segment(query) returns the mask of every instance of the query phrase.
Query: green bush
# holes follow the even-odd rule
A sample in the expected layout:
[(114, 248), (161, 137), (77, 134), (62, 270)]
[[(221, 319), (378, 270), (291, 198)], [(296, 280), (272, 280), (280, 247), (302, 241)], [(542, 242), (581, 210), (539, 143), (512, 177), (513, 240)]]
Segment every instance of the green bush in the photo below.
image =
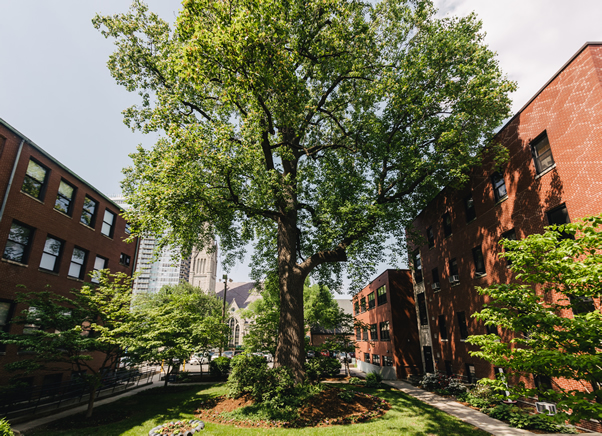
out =
[(520, 408), (516, 406), (512, 405), (502, 404), (482, 411), (491, 417), (500, 420), (509, 421), (512, 416), (516, 413), (520, 413)]
[(345, 390), (341, 390), (338, 394), (339, 398), (341, 398), (341, 400), (347, 403), (352, 402), (355, 397), (355, 393), (351, 391)]
[(341, 364), (338, 359), (326, 356), (319, 355), (314, 358), (307, 361), (304, 365), (307, 378), (312, 381), (318, 381), (326, 377), (338, 375), (340, 372)]
[(268, 368), (267, 361), (261, 356), (250, 354), (242, 354), (232, 359), (231, 366), (231, 372), (227, 382), (228, 395), (235, 398), (238, 398), (246, 394), (250, 394), (255, 401), (261, 401), (265, 390), (269, 388), (265, 381), (268, 379)]
[(224, 356), (221, 356), (211, 361), (209, 365), (210, 367), (210, 372), (212, 376), (224, 378), (228, 375), (231, 363), (230, 359)]
[(358, 385), (364, 384), (364, 381), (357, 377), (350, 377), (348, 382), (349, 384)]
[(275, 409), (283, 409), (289, 407), (296, 407), (300, 405), (300, 401), (304, 396), (302, 392), (304, 387), (303, 385), (296, 386), (295, 379), (291, 370), (286, 367), (276, 367), (268, 370), (266, 380), (263, 381), (265, 388), (262, 395), (262, 402), (267, 405)]
[(382, 376), (378, 373), (370, 373), (366, 374), (366, 387), (373, 388), (379, 388), (382, 380)]
[(1, 420), (0, 418), (0, 436), (13, 436), (14, 434), (11, 429), (11, 427), (7, 419), (6, 418), (2, 418)]

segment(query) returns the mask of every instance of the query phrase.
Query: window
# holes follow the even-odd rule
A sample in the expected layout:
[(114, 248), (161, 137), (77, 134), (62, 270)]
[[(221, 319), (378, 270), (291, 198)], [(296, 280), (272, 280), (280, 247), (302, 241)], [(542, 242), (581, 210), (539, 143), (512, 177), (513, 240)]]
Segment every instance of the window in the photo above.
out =
[(368, 295), (368, 310), (374, 309), (376, 304), (375, 297), (375, 293), (373, 292), (369, 294)]
[(26, 325), (24, 323), (23, 334), (33, 334), (33, 332), (40, 329), (40, 325), (41, 319), (39, 311), (36, 307), (31, 306), (30, 308), (29, 306), (26, 321)]
[(40, 268), (49, 271), (58, 272), (59, 266), (59, 260), (62, 249), (63, 242), (53, 237), (48, 236), (46, 240), (40, 263)]
[[(99, 271), (105, 269), (107, 265), (107, 259), (104, 258), (97, 255), (95, 259), (93, 271)], [(99, 283), (98, 275), (94, 274), (91, 280), (93, 284), (94, 283)]]
[(445, 363), (446, 375), (450, 377), (453, 376), (453, 369), (452, 362), (448, 360), (446, 360)]
[(26, 225), (15, 222), (12, 223), (3, 255), (3, 258), (9, 260), (21, 263), (26, 265), (29, 252), (29, 250), (33, 237), (34, 229)]
[(435, 292), (439, 290), (440, 290), (441, 286), (440, 285), (440, 280), (439, 275), (438, 268), (434, 268), (432, 271), (432, 278), (433, 282), (431, 286), (432, 288)]
[(128, 267), (130, 266), (131, 258), (130, 256), (123, 253), (121, 253), (119, 262), (120, 264), (125, 266)]
[(389, 321), (383, 321), (385, 322), (380, 322), (380, 337), (381, 341), (385, 341), (390, 340)]
[[(516, 240), (516, 233), (514, 229), (512, 229), (502, 234), (502, 238), (505, 239), (512, 240)], [(509, 259), (506, 259), (507, 265), (508, 266), (510, 266), (512, 263), (513, 262)], [(506, 251), (506, 249), (503, 250)]]
[(534, 375), (534, 382), (536, 387), (541, 390), (549, 390), (553, 389), (552, 386), (552, 381), (550, 377), (543, 375)]
[(384, 356), (383, 354), (383, 366), (393, 366), (393, 361), (391, 356)]
[(505, 183), (503, 177), (500, 173), (496, 172), (491, 176), (493, 186), (495, 201), (497, 202), (507, 197), (507, 193)]
[[(549, 225), (555, 225), (560, 226), (565, 224), (570, 223), (570, 220), (566, 206), (562, 205), (548, 212), (547, 211), (547, 216)], [(574, 239), (574, 236), (564, 232), (559, 232), (559, 239)]]
[(380, 356), (376, 354), (373, 354), (372, 357), (372, 364), (375, 365), (380, 366)]
[(368, 363), (370, 363), (370, 354), (368, 353), (364, 353), (364, 361)]
[(472, 197), (472, 194), (471, 194), (464, 198), (464, 202), (466, 215), (466, 222), (468, 223), (472, 221), (476, 218), (476, 213), (474, 203), (474, 201)]
[(447, 328), (445, 319), (445, 315), (439, 315), (438, 318), (438, 324), (440, 339), (442, 340), (446, 340), (448, 339)]
[(572, 310), (574, 315), (579, 314), (592, 313), (595, 309), (593, 299), (590, 297), (578, 296), (570, 297), (570, 301)]
[(368, 331), (367, 329), (363, 329), (362, 332), (362, 340), (367, 341), (368, 341)]
[[(0, 331), (8, 332), (10, 328), (10, 321), (12, 317), (14, 309), (14, 303), (10, 301), (0, 301)], [(0, 344), (0, 352), (6, 352), (6, 344)]]
[(54, 208), (59, 211), (71, 216), (72, 212), (73, 201), (75, 190), (75, 188), (64, 180), (61, 180), (58, 191), (57, 197)]
[(425, 296), (424, 292), (423, 292), (419, 294), (418, 293), (417, 297), (419, 312), (420, 323), (423, 327), (424, 326), (428, 325), (428, 316), (426, 307)]
[(360, 328), (356, 328), (356, 340), (359, 341), (361, 340), (361, 330)]
[(94, 227), (95, 224), (96, 214), (98, 203), (94, 200), (87, 196), (85, 196), (84, 203), (82, 213), (80, 221), (87, 226)]
[(494, 324), (485, 325), (487, 334), (492, 334), (499, 335), (498, 326)]
[(417, 249), (413, 255), (414, 274), (414, 278), (416, 283), (421, 283), (423, 280), (422, 269), (420, 253)]
[(472, 249), (472, 251), (475, 267), (475, 276), (480, 277), (486, 275), (485, 263), (482, 251), (481, 246), (479, 246)]
[(370, 340), (378, 340), (377, 324), (376, 323), (370, 325)]
[(84, 273), (84, 267), (86, 256), (86, 252), (82, 249), (75, 247), (72, 256), (69, 269), (68, 276), (79, 279), (83, 279)]
[(428, 247), (430, 248), (434, 247), (435, 243), (434, 237), (434, 233), (432, 227), (433, 226), (429, 227), (428, 227), (426, 231), (427, 235)]
[(366, 311), (366, 301), (365, 297), (362, 297), (360, 301), (360, 308), (362, 313)]
[(125, 230), (124, 230), (127, 235), (131, 235), (131, 225), (129, 223), (125, 223)]
[(466, 372), (467, 380), (469, 384), (475, 383), (477, 380), (476, 375), (476, 371), (474, 365), (470, 364), (466, 364)]
[(451, 236), (452, 232), (452, 226), (451, 217), (449, 212), (447, 212), (442, 216), (443, 228), (445, 237)]
[(377, 294), (377, 301), (379, 306), (385, 304), (386, 304), (387, 300), (386, 291), (386, 285), (382, 285), (384, 286), (379, 287), (376, 292)]
[(453, 284), (458, 283), (459, 283), (459, 277), (458, 266), (457, 262), (455, 258), (449, 260), (449, 282)]
[(111, 237), (113, 236), (113, 231), (115, 218), (115, 214), (111, 212), (107, 209), (105, 209), (101, 231), (102, 234), (106, 236)]
[(360, 313), (360, 309), (359, 302), (356, 300), (354, 304), (354, 306), (355, 314), (359, 314)]
[(21, 190), (31, 196), (42, 201), (43, 198), (47, 180), (48, 170), (44, 167), (33, 160), (29, 160), (28, 166)]
[(553, 166), (555, 162), (553, 158), (550, 144), (546, 133), (545, 133), (535, 140), (531, 145), (531, 149), (536, 169), (537, 174), (540, 174), (549, 168)]
[(461, 311), (463, 312), (457, 312), (457, 317), (460, 329), (460, 336), (461, 340), (463, 340), (467, 339), (468, 335), (468, 329), (465, 314), (465, 312)]

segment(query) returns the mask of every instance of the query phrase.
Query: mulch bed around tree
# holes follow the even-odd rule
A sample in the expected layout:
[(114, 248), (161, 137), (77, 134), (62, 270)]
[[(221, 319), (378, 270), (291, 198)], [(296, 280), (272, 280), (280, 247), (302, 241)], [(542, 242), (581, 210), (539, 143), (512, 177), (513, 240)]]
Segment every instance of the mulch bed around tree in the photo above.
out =
[(331, 387), (307, 400), (305, 405), (299, 410), (299, 419), (292, 422), (284, 421), (260, 421), (228, 419), (219, 415), (223, 412), (230, 412), (246, 406), (252, 405), (253, 401), (248, 397), (234, 399), (223, 396), (206, 401), (195, 412), (200, 419), (207, 421), (244, 427), (261, 427), (265, 428), (278, 427), (305, 427), (338, 425), (362, 422), (382, 416), (390, 407), (389, 403), (384, 400), (374, 396), (356, 391), (352, 391), (354, 395), (352, 401), (345, 401), (337, 395), (343, 390), (335, 387)]

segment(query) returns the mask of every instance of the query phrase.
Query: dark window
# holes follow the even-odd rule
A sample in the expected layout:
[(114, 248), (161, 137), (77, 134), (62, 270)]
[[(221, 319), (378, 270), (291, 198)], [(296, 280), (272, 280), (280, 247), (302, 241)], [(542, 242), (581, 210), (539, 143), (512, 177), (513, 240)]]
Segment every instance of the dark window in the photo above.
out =
[(414, 278), (416, 283), (421, 283), (423, 279), (420, 253), (417, 249), (413, 255), (414, 274)]
[(476, 371), (474, 365), (470, 364), (466, 364), (466, 374), (468, 383), (476, 383), (477, 380), (476, 375)]
[(534, 382), (536, 387), (541, 390), (551, 390), (552, 388), (552, 381), (550, 377), (543, 375), (534, 375)]
[(377, 301), (379, 306), (383, 304), (386, 304), (387, 300), (386, 291), (386, 285), (382, 285), (384, 286), (379, 287), (376, 292), (377, 292)]
[(376, 354), (373, 354), (372, 357), (372, 364), (375, 365), (380, 366), (380, 356)]
[[(561, 226), (565, 224), (570, 223), (570, 220), (566, 206), (562, 205), (548, 212), (547, 213), (549, 225), (554, 225)], [(575, 237), (563, 231), (559, 231), (559, 239), (573, 239)]]
[(592, 297), (576, 296), (574, 297), (570, 297), (570, 301), (572, 308), (573, 314), (581, 314), (593, 312), (595, 309), (594, 303)]
[(59, 187), (55, 204), (54, 208), (70, 216), (71, 216), (72, 212), (73, 204), (73, 199), (75, 195), (75, 188), (64, 180), (61, 180)]
[(426, 231), (427, 234), (428, 246), (430, 248), (434, 247), (435, 243), (434, 234), (432, 227), (433, 226), (429, 227), (428, 227)]
[(131, 258), (130, 256), (123, 253), (121, 253), (119, 263), (127, 267), (129, 267), (130, 266)]
[(383, 321), (385, 322), (380, 322), (380, 337), (381, 341), (383, 341), (390, 340), (389, 321)]
[(82, 213), (80, 221), (88, 226), (93, 227), (95, 223), (96, 215), (98, 204), (96, 201), (91, 199), (90, 197), (86, 196), (84, 202)]
[(485, 325), (487, 334), (492, 334), (499, 335), (498, 326), (493, 324)]
[(485, 264), (481, 246), (480, 246), (473, 248), (472, 252), (475, 266), (475, 275), (479, 277), (480, 276), (482, 276), (486, 274)]
[(451, 236), (452, 232), (452, 226), (451, 217), (449, 212), (447, 212), (442, 216), (443, 228), (445, 237)]
[(360, 300), (360, 308), (362, 313), (366, 311), (366, 301), (365, 297), (362, 297)]
[(496, 172), (491, 176), (493, 186), (494, 194), (496, 202), (501, 200), (507, 196), (507, 193), (505, 183), (503, 176), (500, 173)]
[(466, 219), (467, 223), (470, 222), (476, 218), (476, 213), (474, 203), (474, 201), (472, 197), (472, 194), (471, 194), (464, 198), (464, 202), (466, 215)]
[(26, 264), (31, 244), (33, 237), (34, 229), (26, 225), (15, 222), (12, 223), (3, 255), (3, 258), (9, 260), (21, 263)]
[(453, 284), (459, 282), (459, 277), (458, 266), (457, 262), (455, 258), (449, 260), (449, 282)]
[[(96, 256), (93, 270), (95, 271), (99, 271), (105, 269), (107, 265), (108, 261), (104, 258), (99, 256)], [(95, 274), (91, 280), (92, 283), (99, 283), (98, 276), (96, 275)]]
[(360, 312), (360, 308), (359, 303), (357, 300), (354, 304), (354, 306), (355, 314), (359, 314)]
[(375, 293), (373, 292), (369, 294), (368, 295), (368, 310), (374, 309), (376, 305), (375, 297)]
[(48, 236), (46, 240), (43, 252), (40, 263), (40, 268), (49, 271), (58, 272), (59, 266), (59, 261), (62, 249), (63, 242), (53, 237)]
[(376, 323), (370, 325), (370, 340), (378, 340), (377, 324)]
[(364, 353), (364, 361), (368, 363), (370, 363), (370, 354), (368, 353)]
[(452, 375), (453, 377), (453, 369), (452, 362), (446, 359), (445, 364), (446, 375), (451, 377)]
[(361, 330), (360, 328), (356, 328), (356, 340), (359, 341), (361, 340)]
[(432, 348), (429, 346), (424, 346), (423, 349), (423, 354), (425, 366), (425, 371), (428, 373), (433, 373), (434, 371)]
[(101, 233), (106, 236), (111, 237), (113, 236), (114, 225), (115, 219), (115, 214), (106, 209), (104, 214), (102, 227), (101, 229)]
[(84, 279), (84, 267), (87, 254), (85, 250), (75, 247), (72, 256), (69, 269), (68, 276), (79, 279)]
[(383, 366), (393, 366), (393, 361), (391, 356), (384, 356), (383, 354)]
[(440, 290), (441, 286), (440, 285), (440, 280), (439, 275), (438, 268), (434, 268), (432, 271), (432, 276), (433, 282), (431, 286), (434, 291)]
[[(505, 239), (512, 240), (516, 240), (516, 233), (514, 229), (512, 229), (502, 234), (502, 238)], [(512, 263), (513, 262), (509, 259), (506, 259), (507, 264), (509, 267)], [(507, 251), (505, 248), (504, 251)]]
[(549, 141), (547, 135), (544, 133), (541, 137), (538, 138), (531, 144), (531, 148), (536, 169), (537, 175), (554, 165), (554, 161)]
[(438, 318), (438, 323), (440, 338), (442, 340), (446, 340), (448, 339), (447, 328), (446, 324), (445, 317), (444, 315), (439, 315)]
[(362, 340), (367, 341), (368, 341), (368, 331), (367, 329), (363, 329), (362, 332)]
[(465, 312), (461, 311), (463, 312), (457, 312), (457, 317), (460, 329), (460, 337), (463, 341), (464, 340), (469, 336), (468, 331), (467, 323), (466, 321)]
[(43, 198), (49, 171), (40, 164), (30, 159), (21, 190), (35, 198), (42, 200)]
[(129, 223), (125, 223), (125, 232), (128, 236), (129, 235), (131, 234), (131, 225)]
[[(13, 315), (15, 304), (11, 301), (0, 301), (0, 330), (5, 332), (9, 332), (10, 326), (10, 322)], [(0, 352), (6, 352), (6, 344), (0, 344)]]
[(419, 312), (420, 321), (421, 325), (428, 325), (428, 316), (426, 307), (425, 296), (424, 292), (423, 292), (419, 294), (418, 293), (417, 297)]

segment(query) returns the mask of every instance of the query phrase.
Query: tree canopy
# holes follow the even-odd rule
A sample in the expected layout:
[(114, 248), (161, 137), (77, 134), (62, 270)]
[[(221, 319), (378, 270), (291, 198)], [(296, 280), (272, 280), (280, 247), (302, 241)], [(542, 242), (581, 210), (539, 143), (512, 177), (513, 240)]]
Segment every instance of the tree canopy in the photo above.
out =
[(489, 325), (501, 326), (502, 337), (493, 334), (468, 337), (470, 343), (480, 346), (480, 351), (470, 353), (487, 360), (496, 366), (504, 368), (507, 373), (529, 377), (533, 375), (548, 380), (559, 378), (577, 381), (582, 386), (579, 390), (562, 383), (540, 383), (538, 387), (530, 389), (521, 383), (509, 387), (519, 395), (540, 397), (557, 403), (558, 409), (568, 413), (571, 420), (598, 419), (602, 416), (602, 313), (600, 309), (600, 297), (602, 293), (602, 216), (586, 218), (583, 222), (548, 227), (544, 234), (533, 234), (522, 240), (501, 240), (504, 250), (503, 257), (511, 261), (511, 270), (520, 283), (500, 284), (478, 289), (480, 293), (491, 297), (492, 302), (473, 316)]
[(335, 289), (345, 269), (362, 284), (383, 257), (388, 240), (403, 240), (404, 229), (442, 186), (461, 183), (502, 120), (508, 116), (513, 84), (503, 77), (493, 53), (484, 45), (480, 23), (475, 16), (439, 19), (430, 0), (385, 0), (377, 3), (353, 0), (184, 0), (174, 30), (141, 2), (135, 0), (129, 12), (113, 16), (96, 16), (93, 21), (106, 37), (115, 38), (117, 48), (107, 64), (115, 80), (130, 91), (139, 91), (141, 104), (125, 110), (125, 121), (133, 130), (166, 132), (152, 150), (139, 149), (126, 173), (123, 190), (132, 207), (127, 214), (136, 235), (146, 231), (163, 236), (161, 243), (180, 245), (187, 253), (193, 245), (207, 245), (216, 234), (230, 261), (238, 257), (250, 241), (255, 241), (254, 268), (257, 275), (278, 271), (281, 305), (276, 365), (290, 366), (300, 378), (303, 364), (303, 283), (309, 274)]

